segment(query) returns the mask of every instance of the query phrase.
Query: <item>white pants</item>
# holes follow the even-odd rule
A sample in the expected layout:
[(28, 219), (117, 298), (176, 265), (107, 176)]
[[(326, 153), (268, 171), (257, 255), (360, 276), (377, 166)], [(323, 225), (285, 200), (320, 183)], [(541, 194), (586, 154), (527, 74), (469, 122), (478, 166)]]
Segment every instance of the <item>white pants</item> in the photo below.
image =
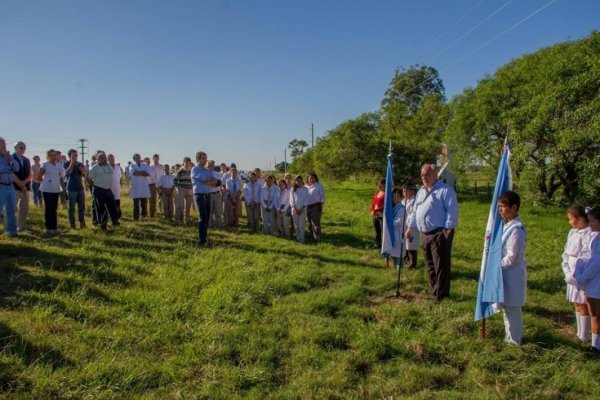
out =
[(505, 342), (510, 344), (521, 345), (523, 333), (523, 328), (522, 307), (508, 306), (501, 305), (500, 308), (503, 313), (505, 329)]
[(292, 215), (297, 242), (304, 243), (305, 239), (305, 234), (304, 236), (306, 217), (306, 212), (303, 211), (301, 214), (297, 214), (293, 210)]
[(275, 224), (276, 210), (272, 208), (273, 209), (267, 210), (266, 208), (262, 207), (263, 230), (264, 234), (271, 234), (271, 235), (275, 234), (275, 228), (276, 230)]

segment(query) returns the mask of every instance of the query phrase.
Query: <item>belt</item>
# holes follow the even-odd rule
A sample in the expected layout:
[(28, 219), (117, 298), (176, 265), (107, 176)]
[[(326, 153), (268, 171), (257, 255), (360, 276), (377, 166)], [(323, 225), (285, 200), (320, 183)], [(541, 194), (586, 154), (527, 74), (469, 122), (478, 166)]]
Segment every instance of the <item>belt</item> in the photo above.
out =
[(12, 182), (8, 183), (6, 183), (0, 182), (0, 185), (7, 186), (12, 186), (13, 184)]
[(220, 192), (211, 192), (210, 195), (215, 195), (220, 194)]
[(428, 235), (427, 236), (436, 234), (437, 233), (442, 231), (444, 229), (442, 228), (437, 228), (428, 232), (425, 232), (424, 235)]
[(150, 186), (156, 186), (156, 184), (154, 183), (150, 184), (148, 185)]

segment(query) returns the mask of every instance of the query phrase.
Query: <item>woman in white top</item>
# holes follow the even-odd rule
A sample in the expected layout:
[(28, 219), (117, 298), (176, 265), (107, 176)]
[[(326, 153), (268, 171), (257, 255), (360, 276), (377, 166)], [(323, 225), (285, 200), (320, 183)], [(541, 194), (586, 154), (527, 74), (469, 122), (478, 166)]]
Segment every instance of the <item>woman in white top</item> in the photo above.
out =
[(302, 177), (300, 175), (296, 177), (294, 186), (290, 195), (290, 204), (297, 242), (304, 243), (304, 229), (306, 218), (306, 212), (308, 196), (308, 190), (304, 185)]
[(280, 236), (290, 238), (290, 223), (291, 219), (290, 196), (290, 191), (284, 178), (279, 181), (279, 187), (280, 191), (279, 196), (279, 201), (277, 218), (277, 222), (279, 229)]
[(114, 172), (113, 173), (113, 180), (111, 190), (113, 193), (115, 200), (117, 215), (119, 219), (122, 217), (122, 212), (120, 206), (120, 198), (121, 186), (122, 170), (120, 165), (115, 163), (115, 159), (113, 154), (108, 154), (108, 162), (111, 167), (113, 167)]
[(586, 299), (591, 317), (592, 345), (590, 351), (594, 353), (600, 353), (600, 233), (600, 207), (597, 206), (587, 212), (591, 231), (587, 236), (580, 254), (576, 262), (574, 276), (578, 286), (584, 290), (586, 294)]
[(584, 291), (577, 288), (572, 282), (575, 269), (575, 264), (582, 249), (585, 238), (591, 230), (588, 223), (588, 218), (583, 207), (579, 206), (573, 206), (568, 209), (567, 213), (568, 221), (572, 228), (569, 232), (567, 241), (562, 256), (562, 268), (567, 284), (567, 300), (575, 305), (575, 310), (577, 329), (577, 336), (580, 340), (585, 341), (589, 340), (590, 322), (589, 312)]
[(312, 238), (316, 241), (320, 240), (321, 230), (321, 220), (325, 198), (325, 191), (323, 187), (319, 182), (317, 175), (313, 171), (307, 175), (307, 184), (306, 186), (308, 195), (307, 198), (307, 219)]
[(53, 149), (49, 149), (46, 154), (47, 161), (41, 167), (37, 179), (41, 181), (40, 190), (43, 194), (45, 209), (45, 225), (49, 234), (58, 234), (57, 223), (57, 211), (60, 194), (62, 191), (61, 181), (65, 176), (65, 172), (62, 164), (57, 157), (57, 152)]

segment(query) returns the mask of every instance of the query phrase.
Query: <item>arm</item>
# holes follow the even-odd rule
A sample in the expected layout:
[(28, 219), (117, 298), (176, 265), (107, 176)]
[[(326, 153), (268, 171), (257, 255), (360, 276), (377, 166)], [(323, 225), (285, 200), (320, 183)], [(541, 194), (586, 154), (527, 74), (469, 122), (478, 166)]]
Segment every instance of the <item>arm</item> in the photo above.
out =
[(574, 277), (579, 284), (585, 284), (600, 274), (600, 236), (596, 236), (590, 245), (590, 253), (589, 258), (581, 258), (577, 260), (575, 270)]
[(569, 260), (568, 248), (574, 232), (574, 230), (571, 230), (568, 235), (567, 241), (564, 248), (562, 255), (562, 261), (561, 266), (566, 280), (567, 279), (572, 275), (574, 271), (572, 271), (570, 267), (568, 262)]
[(37, 180), (41, 182), (43, 179), (43, 177), (45, 173), (45, 169), (42, 167), (41, 166), (38, 174), (37, 179)]
[(503, 269), (507, 269), (512, 267), (520, 261), (519, 256), (524, 253), (525, 239), (525, 231), (520, 228), (516, 228), (511, 232), (504, 245), (506, 249), (506, 254), (503, 256), (501, 264)]

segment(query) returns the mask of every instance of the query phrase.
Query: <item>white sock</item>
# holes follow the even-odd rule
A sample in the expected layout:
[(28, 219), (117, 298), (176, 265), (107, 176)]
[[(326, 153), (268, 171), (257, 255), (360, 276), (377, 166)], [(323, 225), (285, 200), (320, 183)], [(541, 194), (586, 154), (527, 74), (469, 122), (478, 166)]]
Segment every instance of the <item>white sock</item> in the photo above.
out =
[(600, 350), (600, 334), (598, 334), (592, 333), (592, 347), (596, 348), (596, 349)]
[(590, 337), (590, 334), (591, 320), (590, 316), (582, 315), (580, 315), (580, 320), (581, 324), (580, 333), (578, 336), (582, 341), (588, 341)]
[(576, 318), (577, 332), (577, 334), (576, 334), (578, 338), (581, 338), (581, 314), (578, 312), (575, 313)]

